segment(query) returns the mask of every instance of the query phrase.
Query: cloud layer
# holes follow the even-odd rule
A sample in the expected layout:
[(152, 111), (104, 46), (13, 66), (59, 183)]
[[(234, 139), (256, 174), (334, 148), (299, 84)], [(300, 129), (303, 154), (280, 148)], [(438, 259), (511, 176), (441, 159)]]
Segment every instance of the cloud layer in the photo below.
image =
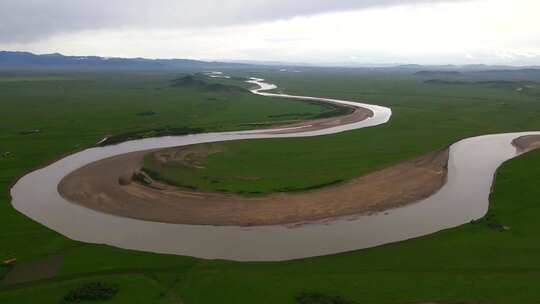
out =
[(540, 19), (536, 16), (540, 8), (540, 0), (411, 0), (249, 0), (92, 0), (0, 0), (0, 50), (23, 50), (38, 53), (59, 52), (72, 55), (92, 55), (126, 57), (171, 58), (185, 58), (209, 60), (222, 60), (237, 59), (300, 62), (323, 64), (341, 63), (348, 64), (419, 63), (428, 64), (453, 63), (463, 64), (472, 63), (530, 65), (540, 65)]
[(265, 22), (338, 11), (357, 10), (369, 8), (421, 3), (460, 2), (465, 0), (302, 0), (289, 1), (281, 0), (152, 0), (114, 0), (1, 0), (0, 5), (0, 43), (30, 42), (51, 37), (56, 34), (101, 30), (178, 29), (185, 29), (217, 27)]

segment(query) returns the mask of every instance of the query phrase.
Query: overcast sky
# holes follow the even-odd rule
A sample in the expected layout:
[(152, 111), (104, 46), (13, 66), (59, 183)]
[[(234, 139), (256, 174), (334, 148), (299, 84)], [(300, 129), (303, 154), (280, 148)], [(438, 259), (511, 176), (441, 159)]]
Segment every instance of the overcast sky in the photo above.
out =
[(540, 1), (536, 0), (280, 0), (54, 0), (0, 0), (0, 49), (32, 51), (38, 53), (58, 52), (70, 55), (95, 55), (117, 57), (180, 58), (220, 60), (235, 59), (316, 63), (330, 64), (335, 63), (380, 64), (384, 63), (457, 64), (481, 63), (492, 64), (540, 65)]

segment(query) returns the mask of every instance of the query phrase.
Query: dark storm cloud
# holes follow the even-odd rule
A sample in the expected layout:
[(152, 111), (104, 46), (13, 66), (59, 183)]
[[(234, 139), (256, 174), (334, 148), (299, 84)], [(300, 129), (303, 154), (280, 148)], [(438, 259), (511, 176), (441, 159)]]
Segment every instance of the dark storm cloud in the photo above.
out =
[(105, 29), (115, 30), (122, 29), (170, 29), (197, 28), (245, 24), (284, 19), (327, 12), (352, 10), (368, 8), (420, 3), (455, 2), (464, 0), (286, 0), (146, 0), (0, 0), (0, 42), (26, 42), (44, 38), (57, 33)]

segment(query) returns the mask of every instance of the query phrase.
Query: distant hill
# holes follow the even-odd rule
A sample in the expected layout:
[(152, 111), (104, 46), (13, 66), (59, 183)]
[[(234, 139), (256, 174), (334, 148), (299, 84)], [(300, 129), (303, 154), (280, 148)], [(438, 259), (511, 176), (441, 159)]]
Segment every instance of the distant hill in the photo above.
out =
[(431, 71), (419, 71), (413, 74), (417, 76), (428, 77), (451, 77), (460, 76), (464, 75), (460, 72), (456, 71), (439, 71), (435, 70)]
[(449, 65), (385, 64), (375, 65), (352, 63), (347, 63), (320, 65), (315, 64), (268, 61), (253, 61), (245, 60), (241, 61), (213, 62), (185, 59), (158, 59), (85, 56), (67, 56), (57, 53), (40, 55), (26, 52), (0, 51), (0, 69), (23, 69), (44, 68), (82, 70), (176, 70), (180, 69), (193, 71), (208, 70), (216, 70), (222, 68), (248, 68), (258, 65), (277, 68), (284, 67), (302, 67), (306, 69), (343, 68), (370, 72), (375, 71), (415, 74), (432, 78), (441, 78), (445, 76), (455, 76), (459, 73), (488, 73), (496, 71), (503, 75), (516, 75), (520, 77), (534, 75), (539, 75), (540, 67), (531, 66), (527, 67), (521, 67), (489, 65)]
[(226, 85), (218, 83), (209, 83), (199, 74), (192, 75), (188, 75), (176, 78), (171, 81), (171, 87), (193, 87), (209, 91), (237, 92), (248, 92), (243, 88), (232, 85)]
[[(439, 76), (444, 73), (449, 72), (457, 72), (465, 74), (465, 73), (478, 72), (503, 71), (507, 71), (534, 70), (539, 71), (540, 67), (536, 66), (515, 66), (493, 65), (476, 64), (460, 65), (427, 65), (409, 64), (407, 65), (398, 65), (381, 67), (378, 69), (402, 71), (415, 74), (417, 72), (419, 76)], [(431, 73), (439, 73), (439, 75), (428, 75)], [(448, 76), (452, 76), (452, 74), (447, 74)]]
[(430, 79), (423, 82), (431, 85), (432, 84), (437, 84), (460, 85), (478, 85), (503, 86), (526, 86), (535, 85), (539, 83), (532, 81), (524, 81), (502, 80), (496, 80), (474, 81), (455, 81), (439, 79)]
[(500, 76), (515, 77), (528, 77), (532, 76), (536, 77), (540, 77), (540, 67), (538, 68), (533, 68), (511, 69), (503, 69), (491, 71), (479, 71), (473, 73), (480, 75), (483, 74), (492, 74), (494, 73)]
[(196, 86), (205, 86), (206, 84), (207, 83), (200, 78), (193, 75), (185, 75), (187, 76), (180, 77), (172, 80), (171, 82), (171, 86), (175, 87)]
[(139, 70), (171, 69), (186, 68), (202, 68), (237, 67), (242, 65), (235, 63), (231, 63), (209, 62), (186, 59), (156, 59), (134, 58), (112, 58), (93, 56), (65, 56), (59, 53), (39, 55), (27, 52), (20, 52), (0, 51), (0, 68), (52, 68), (75, 69), (116, 69)]

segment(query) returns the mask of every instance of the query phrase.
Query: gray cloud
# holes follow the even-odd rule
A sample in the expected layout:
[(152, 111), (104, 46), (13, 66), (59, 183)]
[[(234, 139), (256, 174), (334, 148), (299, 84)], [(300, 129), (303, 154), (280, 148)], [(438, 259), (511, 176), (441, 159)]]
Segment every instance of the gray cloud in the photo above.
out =
[(76, 32), (86, 30), (117, 29), (174, 29), (214, 27), (254, 23), (336, 11), (341, 11), (408, 4), (424, 3), (455, 2), (463, 0), (305, 0), (161, 0), (0, 0), (0, 42), (30, 42), (65, 32)]

